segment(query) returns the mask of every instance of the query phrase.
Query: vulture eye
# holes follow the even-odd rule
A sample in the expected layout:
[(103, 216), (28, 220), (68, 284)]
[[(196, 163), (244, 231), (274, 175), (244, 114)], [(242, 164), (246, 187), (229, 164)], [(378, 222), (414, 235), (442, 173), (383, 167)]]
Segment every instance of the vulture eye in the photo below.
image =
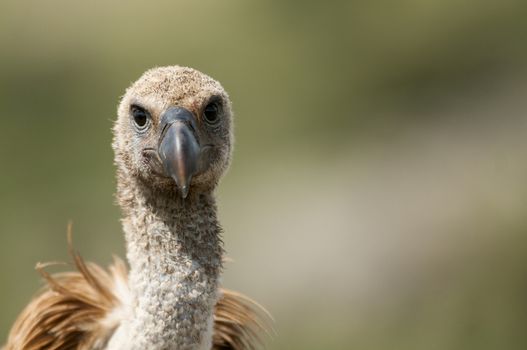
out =
[(134, 120), (135, 124), (138, 129), (138, 130), (142, 131), (146, 129), (149, 119), (149, 114), (145, 109), (141, 107), (136, 105), (132, 105), (131, 108), (131, 113)]
[(203, 116), (206, 122), (211, 125), (215, 125), (219, 120), (219, 107), (217, 103), (215, 102), (210, 102), (205, 108), (203, 112)]

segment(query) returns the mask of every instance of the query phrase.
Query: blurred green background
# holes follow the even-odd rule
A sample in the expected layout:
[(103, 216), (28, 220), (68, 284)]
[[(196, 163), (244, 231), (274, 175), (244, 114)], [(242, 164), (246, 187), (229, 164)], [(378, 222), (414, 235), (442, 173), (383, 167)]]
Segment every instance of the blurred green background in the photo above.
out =
[(66, 222), (73, 220), (75, 245), (87, 259), (106, 265), (113, 254), (124, 255), (118, 208), (114, 204), (114, 172), (110, 130), (118, 101), (128, 84), (151, 66), (179, 64), (194, 67), (220, 80), (231, 96), (236, 114), (236, 146), (234, 163), (218, 192), (227, 253), (235, 262), (227, 264), (223, 284), (256, 298), (275, 316), (277, 336), (267, 342), (268, 349), (527, 349), (527, 152), (527, 6), (525, 1), (428, 0), (414, 1), (244, 1), (240, 0), (162, 1), (1, 1), (0, 10), (0, 343), (4, 341), (11, 323), (42, 282), (33, 268), (37, 261), (66, 260)]

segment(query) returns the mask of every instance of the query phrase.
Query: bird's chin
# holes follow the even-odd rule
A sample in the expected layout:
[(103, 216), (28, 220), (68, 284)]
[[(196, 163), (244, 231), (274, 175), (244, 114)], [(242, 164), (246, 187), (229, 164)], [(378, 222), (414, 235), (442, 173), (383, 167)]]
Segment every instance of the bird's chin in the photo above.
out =
[[(181, 197), (182, 189), (178, 187), (174, 179), (161, 172), (151, 168), (148, 173), (140, 177), (141, 181), (144, 185), (160, 195), (165, 194), (171, 197), (174, 196)], [(216, 182), (211, 180), (211, 172), (209, 171), (199, 173), (192, 177), (189, 186), (188, 195), (192, 195), (200, 193), (210, 192), (214, 189)]]
[[(155, 192), (159, 194), (167, 194), (170, 196), (182, 194), (182, 189), (178, 187), (175, 179), (168, 175), (159, 158), (157, 151), (153, 149), (143, 149), (141, 162), (137, 173), (141, 181), (146, 187), (150, 188)], [(218, 182), (222, 167), (218, 163), (211, 160), (220, 158), (215, 156), (215, 147), (204, 147), (204, 151), (200, 160), (199, 169), (196, 174), (193, 175), (189, 184), (188, 195), (199, 193), (209, 192), (213, 190)]]

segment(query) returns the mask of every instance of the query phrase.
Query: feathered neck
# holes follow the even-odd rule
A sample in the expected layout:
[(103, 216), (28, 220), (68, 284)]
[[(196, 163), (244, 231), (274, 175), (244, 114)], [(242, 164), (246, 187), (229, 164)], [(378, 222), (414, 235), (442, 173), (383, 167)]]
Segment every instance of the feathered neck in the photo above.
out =
[(127, 246), (127, 257), (130, 264), (129, 285), (132, 297), (128, 312), (129, 318), (118, 330), (110, 343), (110, 349), (211, 349), (211, 345), (214, 307), (218, 298), (218, 283), (222, 259), (222, 246), (219, 225), (217, 221), (215, 200), (212, 193), (190, 193), (186, 199), (182, 199), (175, 191), (163, 191), (157, 190), (138, 180), (124, 181), (120, 178), (117, 197), (124, 212), (123, 224)]

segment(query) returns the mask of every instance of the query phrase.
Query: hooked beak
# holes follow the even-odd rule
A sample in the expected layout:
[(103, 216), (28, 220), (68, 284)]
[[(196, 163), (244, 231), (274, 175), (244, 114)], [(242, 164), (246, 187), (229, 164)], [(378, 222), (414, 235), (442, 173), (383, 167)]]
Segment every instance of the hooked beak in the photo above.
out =
[(186, 198), (188, 194), (191, 180), (193, 175), (197, 174), (201, 149), (196, 134), (196, 124), (195, 119), (192, 113), (186, 109), (181, 107), (170, 107), (161, 117), (160, 128), (161, 132), (158, 149), (159, 156), (162, 162), (167, 175), (173, 178), (181, 192), (182, 197)]

